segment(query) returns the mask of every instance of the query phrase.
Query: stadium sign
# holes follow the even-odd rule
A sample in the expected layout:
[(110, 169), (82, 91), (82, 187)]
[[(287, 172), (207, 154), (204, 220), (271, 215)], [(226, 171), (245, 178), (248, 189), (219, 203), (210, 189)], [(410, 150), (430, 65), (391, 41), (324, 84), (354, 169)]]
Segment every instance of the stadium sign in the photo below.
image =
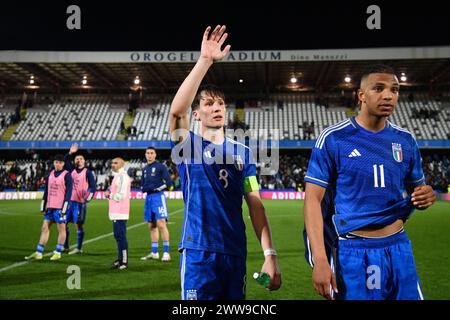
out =
[[(280, 200), (300, 200), (304, 199), (304, 192), (289, 191), (279, 190), (260, 190), (260, 194), (262, 199)], [(0, 192), (0, 200), (40, 200), (43, 196), (43, 192)], [(180, 191), (165, 191), (164, 193), (167, 199), (183, 199), (183, 193)], [(130, 195), (130, 199), (137, 200), (145, 199), (147, 194), (141, 191), (133, 190)], [(104, 195), (104, 191), (97, 191), (94, 195), (93, 199), (100, 200), (106, 199)]]
[[(164, 193), (167, 199), (183, 199), (183, 195), (181, 191), (165, 191)], [(130, 199), (134, 199), (138, 200), (145, 199), (147, 194), (141, 191), (138, 191), (132, 190), (130, 195)], [(102, 200), (102, 199), (106, 199), (104, 195), (104, 191), (97, 191), (94, 195), (93, 199)]]
[[(199, 52), (133, 52), (130, 56), (130, 62), (189, 62), (191, 63), (196, 62), (199, 56)], [(244, 62), (267, 61), (281, 61), (281, 51), (237, 51), (235, 52), (231, 52), (224, 58), (223, 62)]]
[[(345, 60), (349, 61), (366, 60), (388, 60), (411, 59), (450, 59), (450, 46), (440, 46), (438, 47), (409, 47), (338, 49), (292, 50), (272, 50), (232, 51), (219, 63), (236, 62), (278, 62), (301, 61), (338, 61)], [(97, 51), (93, 52), (85, 51), (35, 51), (13, 50), (0, 51), (0, 62), (9, 63), (192, 63), (196, 62), (199, 56), (199, 51)]]
[(42, 199), (43, 195), (43, 192), (29, 192), (25, 191), (23, 192), (0, 192), (0, 201), (3, 200), (33, 200)]
[[(260, 191), (260, 195), (262, 199), (273, 200), (304, 200), (305, 193), (302, 191), (271, 190), (270, 190), (262, 189)], [(5, 200), (40, 200), (43, 196), (43, 192), (38, 191), (28, 192), (0, 192), (0, 201)], [(176, 199), (183, 199), (183, 195), (181, 191), (164, 191), (166, 198), (171, 200)], [(131, 191), (131, 199), (135, 199), (138, 200), (146, 198), (146, 194), (141, 191)], [(450, 201), (450, 193), (437, 193), (437, 200)], [(101, 200), (106, 199), (104, 196), (104, 191), (97, 191), (92, 199)]]
[(293, 191), (275, 190), (277, 191), (260, 190), (260, 195), (262, 199), (277, 200), (303, 200), (305, 195), (305, 192), (301, 191)]

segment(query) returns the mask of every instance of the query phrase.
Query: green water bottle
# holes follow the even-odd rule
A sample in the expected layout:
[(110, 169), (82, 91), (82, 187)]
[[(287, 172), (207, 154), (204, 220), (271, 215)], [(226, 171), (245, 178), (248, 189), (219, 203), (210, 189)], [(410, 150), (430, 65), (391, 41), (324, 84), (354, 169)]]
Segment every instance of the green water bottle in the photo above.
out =
[(260, 273), (256, 272), (253, 275), (253, 277), (256, 281), (258, 283), (262, 286), (265, 287), (270, 283), (270, 279), (269, 275), (263, 272)]

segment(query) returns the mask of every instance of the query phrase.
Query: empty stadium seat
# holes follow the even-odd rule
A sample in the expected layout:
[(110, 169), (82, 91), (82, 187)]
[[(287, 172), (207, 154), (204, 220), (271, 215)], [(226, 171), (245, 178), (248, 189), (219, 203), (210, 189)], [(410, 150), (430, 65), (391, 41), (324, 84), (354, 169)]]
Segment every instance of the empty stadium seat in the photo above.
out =
[(47, 112), (28, 112), (24, 121), (22, 121), (10, 140), (114, 140), (119, 132), (121, 123), (126, 112), (110, 112), (110, 104), (106, 96), (66, 96), (60, 102), (49, 106)]
[[(99, 95), (69, 95), (63, 97), (60, 101), (48, 106), (46, 110), (36, 112), (30, 110), (13, 135), (11, 140), (114, 140), (118, 135), (121, 123), (126, 113), (126, 103), (113, 101), (121, 101), (120, 97), (111, 97)], [(303, 138), (305, 131), (302, 124), (314, 122), (314, 130), (311, 135), (310, 139), (316, 139), (322, 130), (348, 117), (346, 108), (340, 107), (326, 107), (316, 103), (314, 94), (309, 93), (293, 94), (273, 94), (267, 100), (262, 102), (261, 107), (245, 109), (243, 121), (259, 134), (263, 134), (267, 137), (276, 130), (280, 130), (281, 139), (296, 140)], [(441, 102), (432, 100), (425, 95), (417, 94), (414, 101), (400, 100), (394, 113), (390, 118), (390, 121), (410, 131), (419, 139), (447, 139), (450, 132), (450, 109), (444, 108)], [(172, 97), (167, 96), (150, 106), (145, 105), (138, 109), (134, 118), (132, 126), (136, 127), (136, 136), (127, 138), (134, 140), (169, 140), (169, 125), (168, 121), (170, 105)], [(414, 118), (413, 113), (414, 108), (435, 112), (438, 116), (428, 119), (420, 119)], [(225, 123), (234, 118), (234, 108), (228, 108)], [(197, 131), (199, 123), (193, 120), (191, 115), (191, 130)]]

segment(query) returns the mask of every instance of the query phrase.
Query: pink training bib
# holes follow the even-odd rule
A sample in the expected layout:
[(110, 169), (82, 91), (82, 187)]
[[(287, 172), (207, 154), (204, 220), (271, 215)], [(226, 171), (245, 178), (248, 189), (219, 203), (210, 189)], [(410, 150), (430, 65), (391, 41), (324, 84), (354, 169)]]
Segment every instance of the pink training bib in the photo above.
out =
[(73, 170), (71, 174), (73, 181), (73, 188), (72, 192), (71, 201), (75, 201), (81, 203), (85, 203), (88, 195), (88, 188), (89, 186), (87, 180), (87, 168), (83, 168), (83, 170), (79, 173), (78, 174), (77, 170)]
[(48, 186), (47, 201), (47, 208), (58, 209), (62, 209), (65, 195), (66, 191), (65, 180), (65, 176), (68, 172), (64, 170), (58, 177), (55, 176), (55, 172), (56, 171), (52, 170), (49, 176)]

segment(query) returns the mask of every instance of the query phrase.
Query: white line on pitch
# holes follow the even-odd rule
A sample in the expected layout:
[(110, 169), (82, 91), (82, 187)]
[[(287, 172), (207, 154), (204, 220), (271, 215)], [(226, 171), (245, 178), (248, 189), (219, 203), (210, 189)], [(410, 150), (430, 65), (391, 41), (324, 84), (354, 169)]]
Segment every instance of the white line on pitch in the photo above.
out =
[[(9, 270), (29, 263), (33, 261), (34, 260), (28, 260), (26, 261), (18, 262), (8, 266), (0, 269), (0, 273)], [(113, 236), (113, 232), (106, 234), (87, 240), (82, 243), (86, 244), (94, 242), (108, 237)], [(146, 222), (143, 222), (127, 227), (127, 230), (130, 230), (146, 224), (148, 223)], [(184, 210), (183, 208), (174, 211), (169, 215), (173, 215)], [(49, 253), (43, 255), (44, 258), (53, 254), (53, 252), (49, 252)], [(72, 245), (71, 248), (75, 248), (75, 245)]]

